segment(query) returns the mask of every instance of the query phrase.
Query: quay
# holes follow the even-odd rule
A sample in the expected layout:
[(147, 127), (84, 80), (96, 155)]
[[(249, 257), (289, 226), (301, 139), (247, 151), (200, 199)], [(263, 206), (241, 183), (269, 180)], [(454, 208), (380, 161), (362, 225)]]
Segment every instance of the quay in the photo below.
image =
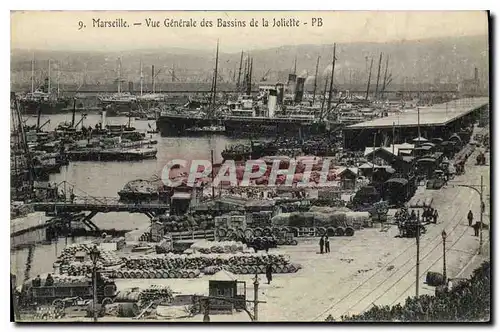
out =
[(461, 99), (450, 102), (400, 113), (348, 126), (343, 129), (344, 143), (344, 149), (356, 151), (363, 150), (367, 142), (375, 142), (375, 146), (380, 146), (386, 142), (398, 143), (409, 142), (416, 137), (421, 136), (425, 138), (432, 137), (436, 138), (439, 137), (446, 140), (453, 134), (458, 132), (464, 127), (476, 122), (484, 112), (488, 112), (489, 108), (489, 99), (485, 97), (473, 98)]
[(125, 161), (142, 160), (155, 158), (157, 153), (157, 148), (129, 148), (127, 149), (91, 149), (73, 150), (66, 153), (68, 160), (73, 161)]

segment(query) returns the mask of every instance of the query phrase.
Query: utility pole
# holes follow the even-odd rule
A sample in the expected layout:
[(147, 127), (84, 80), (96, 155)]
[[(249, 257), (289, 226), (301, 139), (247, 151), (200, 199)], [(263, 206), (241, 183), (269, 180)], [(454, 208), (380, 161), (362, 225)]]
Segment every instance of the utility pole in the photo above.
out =
[(373, 184), (374, 167), (375, 165), (375, 154), (376, 138), (376, 133), (374, 133), (373, 147), (372, 154), (372, 172), (371, 179)]
[(212, 190), (212, 199), (215, 199), (215, 195), (214, 178), (214, 173), (213, 169), (214, 159), (214, 152), (215, 151), (211, 150), (211, 176), (212, 184), (211, 182)]
[(319, 66), (320, 56), (318, 56), (317, 61), (315, 75), (314, 83), (313, 98), (312, 103), (314, 106), (315, 101), (317, 85), (318, 70)]
[(258, 303), (259, 305), (258, 296), (259, 282), (258, 278), (258, 274), (256, 272), (255, 277), (253, 285), (254, 283), (254, 306), (253, 321), (258, 321)]
[(294, 65), (294, 75), (296, 75), (297, 63), (297, 56), (295, 56)]
[(419, 270), (420, 250), (420, 214), (418, 210), (417, 215), (417, 221), (416, 240), (417, 251), (416, 258), (416, 297), (420, 296), (419, 295)]
[(378, 71), (376, 84), (375, 99), (379, 98), (378, 97), (378, 91), (380, 75), (381, 67), (382, 57), (382, 53), (380, 53), (378, 68)]
[(333, 84), (334, 75), (336, 56), (335, 58), (336, 48), (336, 43), (334, 43), (332, 61), (332, 70), (330, 80), (330, 85), (328, 101), (327, 107), (327, 111), (330, 109), (332, 96)]
[(395, 145), (394, 147), (395, 143), (395, 122), (393, 122), (392, 129), (392, 152), (393, 156), (395, 152)]
[(35, 92), (34, 91), (34, 62), (35, 64), (34, 52), (32, 56), (31, 71), (31, 93)]
[(366, 100), (368, 99), (370, 87), (371, 80), (371, 76), (373, 63), (373, 59), (372, 57), (369, 71), (369, 73), (367, 87), (365, 99)]

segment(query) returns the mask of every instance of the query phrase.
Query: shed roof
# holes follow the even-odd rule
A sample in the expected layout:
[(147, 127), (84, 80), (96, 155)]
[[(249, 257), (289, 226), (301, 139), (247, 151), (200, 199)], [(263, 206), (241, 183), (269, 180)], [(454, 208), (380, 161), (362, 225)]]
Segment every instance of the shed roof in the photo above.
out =
[(211, 276), (210, 280), (213, 281), (235, 281), (237, 280), (236, 276), (232, 273), (224, 269), (220, 271)]
[(431, 107), (423, 107), (419, 110), (412, 110), (385, 117), (348, 126), (347, 129), (385, 128), (389, 128), (394, 126), (399, 127), (416, 127), (419, 123), (421, 127), (430, 126), (440, 126), (445, 125), (489, 103), (487, 96), (486, 97), (473, 98), (461, 99), (441, 104), (437, 104)]

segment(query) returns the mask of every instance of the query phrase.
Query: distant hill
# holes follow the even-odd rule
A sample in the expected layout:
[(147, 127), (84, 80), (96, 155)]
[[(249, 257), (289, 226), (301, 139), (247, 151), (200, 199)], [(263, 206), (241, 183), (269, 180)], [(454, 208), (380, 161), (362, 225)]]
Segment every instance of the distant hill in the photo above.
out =
[[(478, 68), (480, 81), (486, 82), (488, 78), (488, 43), (487, 36), (474, 36), (472, 37), (456, 37), (385, 43), (347, 43), (337, 44), (337, 58), (335, 70), (335, 83), (343, 84), (366, 85), (370, 58), (374, 59), (371, 84), (375, 84), (380, 51), (384, 54), (381, 71), (381, 81), (385, 72), (386, 55), (390, 56), (388, 72), (392, 74), (393, 84), (416, 83), (457, 83), (464, 79), (473, 78), (474, 67)], [(144, 82), (150, 84), (152, 75), (150, 66), (155, 65), (155, 72), (159, 72), (156, 78), (158, 84), (170, 82), (203, 82), (210, 83), (214, 66), (215, 52), (208, 50), (199, 51), (172, 47), (167, 47), (162, 50), (143, 50), (108, 53), (97, 51), (90, 52), (58, 51), (35, 51), (35, 80), (39, 85), (48, 74), (48, 60), (52, 59), (51, 76), (54, 86), (58, 76), (61, 85), (106, 85), (113, 84), (117, 77), (118, 57), (122, 59), (122, 79), (137, 84), (140, 80), (140, 64), (142, 60)], [(253, 58), (253, 82), (259, 82), (265, 74), (267, 82), (286, 81), (287, 75), (293, 71), (295, 58), (297, 59), (296, 73), (301, 76), (311, 76), (306, 83), (311, 84), (315, 70), (317, 55), (321, 57), (319, 71), (320, 75), (328, 74), (332, 56), (332, 45), (300, 45), (296, 46), (286, 46), (250, 51)], [(11, 50), (11, 83), (13, 90), (29, 89), (31, 80), (31, 60), (34, 52), (23, 50)], [(237, 78), (240, 59), (240, 53), (225, 53), (221, 50), (219, 61), (220, 82), (231, 82)], [(324, 85), (323, 79), (318, 86)]]

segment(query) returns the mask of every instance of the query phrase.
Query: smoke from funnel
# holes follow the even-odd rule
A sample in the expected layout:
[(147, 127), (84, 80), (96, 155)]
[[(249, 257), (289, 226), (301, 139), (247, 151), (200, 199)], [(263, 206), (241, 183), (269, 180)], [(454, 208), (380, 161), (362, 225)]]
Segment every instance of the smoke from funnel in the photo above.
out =
[(315, 76), (308, 76), (305, 81), (305, 83), (306, 85), (314, 82), (314, 80)]
[(298, 77), (303, 78), (307, 78), (308, 74), (307, 70), (303, 70), (298, 76)]

